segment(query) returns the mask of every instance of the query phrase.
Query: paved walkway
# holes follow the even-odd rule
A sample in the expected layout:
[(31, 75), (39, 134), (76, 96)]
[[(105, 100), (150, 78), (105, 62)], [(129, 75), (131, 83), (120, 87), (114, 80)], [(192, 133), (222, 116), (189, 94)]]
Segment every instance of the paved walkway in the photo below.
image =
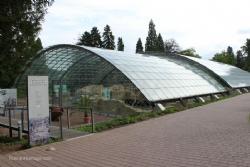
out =
[[(40, 147), (37, 147), (8, 155), (0, 156), (0, 167), (12, 166), (25, 167), (32, 166), (33, 167), (46, 166), (87, 167), (94, 166), (101, 167), (105, 166), (110, 167), (118, 167), (122, 166), (141, 167), (151, 166), (156, 167), (160, 166), (165, 167), (184, 167), (188, 166), (193, 167), (250, 167), (250, 124), (249, 120), (250, 108), (250, 94), (247, 94), (204, 106), (169, 115), (116, 129), (80, 138)], [(56, 151), (45, 151), (50, 146), (56, 147)], [(16, 158), (32, 158), (36, 160), (13, 160)]]

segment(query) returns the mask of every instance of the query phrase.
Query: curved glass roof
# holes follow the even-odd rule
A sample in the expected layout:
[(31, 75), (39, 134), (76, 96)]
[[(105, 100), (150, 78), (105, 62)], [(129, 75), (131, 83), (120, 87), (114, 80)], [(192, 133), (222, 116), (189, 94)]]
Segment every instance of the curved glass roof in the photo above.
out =
[(152, 101), (156, 101), (169, 99), (173, 99), (198, 95), (216, 93), (225, 91), (224, 87), (214, 79), (205, 73), (201, 73), (201, 69), (197, 74), (197, 68), (188, 68), (180, 64), (171, 61), (165, 57), (154, 56), (142, 54), (138, 54), (115, 51), (108, 50), (89, 47), (83, 47), (101, 56), (110, 62), (125, 74), (136, 86), (145, 96), (148, 100)]
[(186, 56), (182, 56), (198, 63), (212, 71), (220, 77), (226, 82), (233, 88), (248, 87), (250, 86), (250, 73), (243, 70), (239, 68), (229, 65), (221, 63), (208, 60), (191, 57)]
[(122, 52), (89, 47), (83, 47), (72, 45), (56, 45), (45, 49), (36, 56), (32, 61), (30, 66), (26, 68), (24, 74), (17, 83), (18, 84), (26, 81), (25, 76), (30, 75), (49, 75), (50, 81), (55, 80), (71, 80), (77, 82), (89, 84), (99, 84), (103, 82), (106, 76), (116, 71), (117, 75), (120, 75), (121, 80), (111, 81), (114, 83), (127, 83), (129, 82), (133, 85), (145, 96), (148, 101), (158, 101), (188, 97), (222, 92), (226, 91), (223, 85), (207, 73), (197, 67), (189, 65), (184, 61), (174, 61), (165, 57), (160, 57), (148, 55)]

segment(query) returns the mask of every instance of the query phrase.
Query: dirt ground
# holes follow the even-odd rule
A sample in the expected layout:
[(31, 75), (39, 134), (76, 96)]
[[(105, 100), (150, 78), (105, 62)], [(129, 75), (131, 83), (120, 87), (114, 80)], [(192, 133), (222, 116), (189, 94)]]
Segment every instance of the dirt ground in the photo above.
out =
[[(70, 127), (76, 127), (81, 125), (84, 124), (84, 113), (82, 112), (76, 111), (74, 112), (70, 112), (70, 118), (69, 116), (70, 120), (69, 118), (70, 123)], [(103, 115), (95, 114), (94, 115), (94, 121), (95, 123), (100, 122), (111, 119), (111, 117)], [(63, 126), (63, 127), (67, 127), (68, 123), (67, 118), (67, 112), (65, 111), (62, 116)], [(59, 121), (54, 121), (53, 120), (52, 125), (57, 126), (59, 126)]]

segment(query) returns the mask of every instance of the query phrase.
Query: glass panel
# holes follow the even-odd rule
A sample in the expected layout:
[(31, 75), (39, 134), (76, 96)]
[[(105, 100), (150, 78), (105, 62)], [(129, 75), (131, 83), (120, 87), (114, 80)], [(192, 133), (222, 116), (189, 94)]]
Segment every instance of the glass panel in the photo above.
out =
[[(198, 94), (207, 94), (216, 92), (225, 91), (224, 87), (220, 83), (207, 73), (195, 66), (191, 65), (186, 61), (165, 57), (161, 57), (121, 52), (88, 47), (82, 47), (62, 46), (44, 52), (40, 57), (33, 62), (31, 67), (25, 72), (26, 76), (30, 74), (48, 74), (51, 80), (62, 79), (75, 80), (78, 82), (86, 84), (96, 84), (103, 83), (107, 84), (116, 83), (123, 84), (127, 83), (131, 84), (134, 83), (137, 88), (143, 93), (148, 100), (153, 101), (164, 100), (189, 96), (194, 96)], [(241, 77), (241, 75), (238, 76), (233, 78), (233, 81)], [(26, 82), (24, 78), (22, 82)]]
[(207, 67), (209, 69), (215, 73), (227, 82), (230, 86), (234, 88), (241, 87), (245, 87), (250, 86), (250, 73), (239, 68), (229, 65), (212, 61), (202, 59), (191, 57), (183, 56), (185, 57), (196, 62), (197, 62), (203, 66)]

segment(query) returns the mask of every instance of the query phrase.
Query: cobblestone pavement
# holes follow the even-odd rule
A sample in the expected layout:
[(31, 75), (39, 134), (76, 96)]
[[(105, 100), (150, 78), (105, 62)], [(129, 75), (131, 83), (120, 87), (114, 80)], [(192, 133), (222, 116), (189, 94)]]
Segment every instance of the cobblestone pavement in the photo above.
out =
[[(116, 167), (124, 166), (139, 167), (153, 166), (154, 167), (184, 167), (188, 166), (193, 167), (250, 167), (250, 125), (249, 121), (250, 107), (250, 94), (246, 94), (221, 101), (204, 106), (191, 109), (181, 112), (153, 119), (139, 123), (72, 140), (61, 142), (39, 147), (35, 147), (27, 150), (0, 156), (0, 167), (14, 166), (23, 167), (56, 166), (75, 167), (79, 166)], [(49, 146), (53, 146), (57, 150), (53, 151), (45, 151)], [(16, 160), (19, 158), (23, 160)]]

